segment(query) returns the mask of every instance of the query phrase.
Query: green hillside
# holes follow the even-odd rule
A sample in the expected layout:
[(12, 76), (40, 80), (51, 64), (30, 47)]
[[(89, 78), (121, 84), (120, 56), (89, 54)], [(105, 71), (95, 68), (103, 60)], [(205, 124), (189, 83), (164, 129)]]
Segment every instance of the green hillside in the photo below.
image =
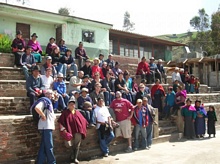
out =
[[(176, 34), (168, 34), (159, 36), (155, 36), (153, 37), (157, 38), (170, 41), (180, 43), (186, 44), (186, 45), (188, 44), (190, 40), (196, 37), (197, 32), (186, 32), (188, 33)], [(184, 52), (183, 48), (181, 47), (173, 47), (173, 60), (175, 60), (181, 57), (181, 53), (182, 55)]]

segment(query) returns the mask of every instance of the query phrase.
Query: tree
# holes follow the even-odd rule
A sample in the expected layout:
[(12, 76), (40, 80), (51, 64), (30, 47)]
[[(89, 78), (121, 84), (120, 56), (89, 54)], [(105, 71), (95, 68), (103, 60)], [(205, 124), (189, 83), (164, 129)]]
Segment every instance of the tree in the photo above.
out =
[(70, 9), (65, 7), (61, 7), (58, 11), (58, 12), (60, 15), (69, 16), (70, 14)]
[(194, 16), (190, 21), (190, 25), (195, 29), (199, 31), (204, 31), (208, 29), (209, 27), (209, 18), (208, 13), (207, 15), (204, 8), (203, 8), (201, 9), (200, 9), (198, 13), (200, 15), (198, 16)]
[(124, 19), (123, 28), (125, 31), (131, 31), (135, 30), (134, 25), (136, 24), (130, 21), (130, 14), (127, 10), (124, 15)]
[(214, 52), (215, 54), (219, 54), (220, 52), (220, 11), (218, 11), (212, 15), (212, 19), (211, 30), (212, 28), (211, 36), (214, 43)]

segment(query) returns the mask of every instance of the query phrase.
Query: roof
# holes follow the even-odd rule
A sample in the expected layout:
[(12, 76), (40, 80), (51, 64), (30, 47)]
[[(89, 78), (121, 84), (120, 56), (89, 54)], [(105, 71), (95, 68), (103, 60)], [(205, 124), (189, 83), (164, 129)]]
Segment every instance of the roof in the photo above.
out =
[[(48, 15), (49, 16), (57, 16), (55, 17), (61, 20), (70, 21), (70, 22), (79, 20), (92, 22), (95, 23), (102, 24), (108, 26), (112, 26), (110, 27), (114, 26), (111, 24), (97, 21), (83, 18), (72, 16), (68, 16), (60, 15), (59, 13), (55, 13), (53, 12), (47, 11), (31, 8), (20, 6), (9, 4), (4, 3), (0, 2), (0, 15), (4, 10), (2, 9), (8, 9), (12, 8), (16, 10), (17, 8), (17, 11), (21, 11), (22, 10), (27, 11), (26, 15), (28, 15), (28, 10), (30, 14), (31, 13), (35, 14), (40, 13), (42, 13), (38, 15), (38, 17), (43, 13)], [(11, 14), (17, 14), (13, 12), (12, 12)]]
[(161, 39), (160, 39), (153, 37), (145, 35), (129, 32), (115, 29), (110, 29), (109, 33), (113, 35), (118, 35), (127, 37), (141, 40), (142, 41), (148, 41), (160, 44), (162, 44), (170, 46), (186, 46), (185, 44), (177, 43), (178, 42), (173, 42)]

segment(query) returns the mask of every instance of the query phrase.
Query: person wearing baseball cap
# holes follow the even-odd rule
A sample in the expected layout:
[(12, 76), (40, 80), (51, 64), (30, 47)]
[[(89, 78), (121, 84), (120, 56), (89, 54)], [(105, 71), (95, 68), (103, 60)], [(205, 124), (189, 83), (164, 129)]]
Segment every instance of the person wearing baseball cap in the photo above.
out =
[(104, 79), (104, 74), (103, 76), (102, 68), (99, 67), (100, 60), (97, 58), (96, 57), (93, 61), (94, 64), (91, 69), (92, 69), (92, 78), (95, 79), (95, 73), (99, 72), (98, 73), (100, 74), (100, 78), (103, 79)]
[(61, 95), (63, 100), (61, 101), (64, 101), (66, 106), (67, 106), (69, 100), (69, 96), (66, 92), (66, 84), (63, 79), (64, 77), (62, 73), (59, 73), (57, 76), (57, 81), (53, 83), (53, 89), (56, 90), (57, 90), (58, 94), (59, 94)]
[(109, 64), (111, 69), (115, 66), (115, 62), (112, 57), (114, 56), (111, 54), (110, 55), (109, 53), (108, 58), (106, 61), (108, 66)]
[(76, 110), (75, 105), (75, 104), (77, 100), (73, 97), (72, 96), (68, 103), (68, 109), (63, 111), (61, 115), (58, 120), (58, 122), (60, 125), (60, 131), (62, 132), (71, 134), (73, 136), (71, 140), (70, 141), (66, 141), (65, 139), (65, 145), (71, 148), (70, 155), (70, 162), (79, 163), (78, 158), (80, 145), (81, 145), (82, 140), (86, 138), (87, 133), (87, 129), (88, 123), (87, 121), (80, 112), (81, 111)]
[(116, 97), (112, 102), (110, 106), (110, 108), (112, 108), (115, 114), (116, 118), (116, 122), (119, 123), (119, 128), (117, 128), (115, 129), (115, 133), (116, 137), (120, 137), (122, 136), (127, 139), (128, 143), (128, 147), (126, 150), (126, 152), (132, 152), (132, 148), (131, 133), (132, 135), (131, 126), (131, 119), (133, 116), (134, 111), (134, 107), (132, 103), (126, 99), (122, 98), (122, 94), (120, 91), (116, 91), (115, 97)]
[(99, 67), (103, 67), (102, 66), (104, 62), (104, 54), (100, 53), (99, 55), (99, 59), (100, 63), (99, 61)]
[(152, 58), (151, 56), (149, 65), (150, 69), (150, 75), (151, 79), (150, 77), (151, 82), (155, 82), (156, 78), (156, 77), (160, 79), (161, 82), (161, 79), (159, 71), (156, 64), (154, 62), (155, 60), (153, 56)]

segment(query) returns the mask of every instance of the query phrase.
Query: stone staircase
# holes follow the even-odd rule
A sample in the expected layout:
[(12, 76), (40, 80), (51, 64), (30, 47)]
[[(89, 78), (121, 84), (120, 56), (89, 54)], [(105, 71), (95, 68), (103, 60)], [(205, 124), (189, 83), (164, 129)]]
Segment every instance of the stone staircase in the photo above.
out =
[[(35, 159), (39, 145), (40, 137), (37, 130), (36, 125), (33, 124), (32, 117), (29, 110), (29, 99), (26, 95), (24, 75), (21, 68), (13, 68), (13, 62), (14, 58), (12, 54), (0, 54), (1, 61), (0, 62), (0, 163), (22, 163), (20, 164), (30, 163), (30, 159)], [(158, 121), (158, 125), (154, 125), (154, 136), (153, 143), (159, 143), (164, 141), (168, 141), (176, 137), (175, 133), (177, 129), (174, 123), (169, 120)], [(96, 129), (88, 129), (87, 138), (82, 143), (80, 155), (80, 159), (84, 159), (96, 156), (101, 154), (98, 143), (97, 134)], [(188, 96), (193, 100), (200, 99), (206, 108), (212, 104), (216, 107), (218, 118), (220, 118), (219, 112), (220, 102), (219, 93), (210, 93), (210, 88), (206, 85), (201, 85), (201, 94), (189, 94)], [(63, 139), (60, 138), (58, 126), (56, 122), (56, 129), (54, 132), (54, 138), (55, 154), (58, 162), (68, 159), (68, 154), (69, 150), (66, 149), (63, 143)], [(126, 148), (127, 144), (126, 140), (118, 138), (113, 141), (116, 145), (110, 144), (110, 151), (121, 151)], [(128, 69), (133, 74), (135, 74), (137, 65), (133, 64), (130, 66), (129, 64), (120, 62), (123, 70)], [(168, 84), (163, 84), (166, 91), (168, 87)], [(57, 118), (58, 118), (60, 114), (56, 114)], [(149, 87), (153, 86), (149, 83)]]

